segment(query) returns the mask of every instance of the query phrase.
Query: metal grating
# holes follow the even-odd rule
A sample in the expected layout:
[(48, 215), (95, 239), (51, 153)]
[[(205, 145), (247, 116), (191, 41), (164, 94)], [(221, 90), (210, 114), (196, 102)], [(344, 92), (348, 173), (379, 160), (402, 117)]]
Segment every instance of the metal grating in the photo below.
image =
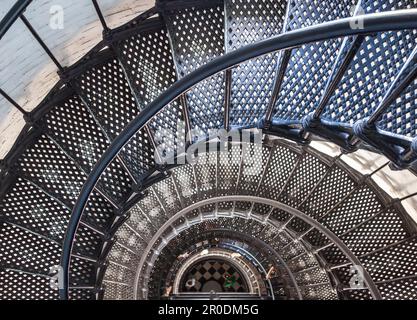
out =
[(2, 284), (0, 292), (0, 299), (5, 300), (58, 300), (58, 290), (54, 289), (50, 286), (50, 278), (44, 276), (25, 273), (13, 270), (0, 270), (0, 283)]
[(412, 138), (417, 136), (417, 114), (415, 106), (417, 105), (417, 78), (404, 91), (395, 101), (387, 112), (383, 115), (382, 119), (378, 123), (378, 127), (386, 131)]
[(290, 260), (290, 259), (299, 255), (305, 252), (305, 248), (304, 247), (301, 243), (297, 242), (294, 242), (292, 245), (283, 247), (281, 248), (276, 248), (284, 260)]
[[(47, 134), (88, 174), (110, 144), (102, 129), (98, 126), (94, 118), (84, 106), (81, 100), (76, 96), (72, 96), (58, 104), (46, 114), (44, 121), (47, 130)], [(98, 185), (103, 190), (113, 199), (117, 202), (121, 201), (129, 191), (131, 182), (127, 174), (119, 162), (115, 159), (103, 174)]]
[(308, 223), (301, 219), (296, 217), (295, 217), (288, 223), (287, 227), (293, 231), (294, 231), (297, 233), (302, 233), (310, 229), (311, 227)]
[(59, 265), (61, 248), (57, 243), (21, 228), (2, 222), (0, 225), (0, 262), (3, 267), (6, 267), (36, 274), (48, 275), (50, 271), (51, 267)]
[(88, 289), (84, 289), (70, 288), (69, 293), (69, 299), (72, 300), (96, 300), (96, 293), (94, 290)]
[(227, 149), (223, 150), (221, 149), (218, 153), (218, 175), (221, 179), (218, 179), (217, 190), (218, 196), (228, 194), (233, 190), (236, 190), (236, 182), (238, 178), (240, 172), (241, 160), (241, 149), (240, 145), (227, 145)]
[(61, 242), (64, 237), (66, 228), (70, 215), (70, 211), (64, 206), (25, 180), (18, 178), (13, 186), (9, 190), (9, 191), (2, 200), (0, 206), (0, 218), (22, 226), (46, 237)]
[(116, 59), (111, 59), (106, 62), (92, 68), (81, 75), (75, 84), (82, 96), (86, 101), (89, 107), (100, 124), (105, 130), (112, 140), (121, 132), (121, 131), (139, 112), (139, 108), (136, 104), (135, 100), (122, 68)]
[(115, 243), (112, 248), (108, 256), (108, 260), (115, 261), (123, 265), (138, 265), (140, 257), (134, 254), (123, 247), (118, 243)]
[(163, 207), (161, 205), (156, 194), (152, 189), (148, 189), (148, 193), (146, 197), (142, 200), (137, 205), (143, 213), (147, 215), (153, 226), (157, 229), (161, 227), (166, 221), (168, 219)]
[(152, 237), (156, 231), (154, 227), (149, 219), (141, 210), (138, 206), (134, 206), (129, 212), (130, 212), (130, 217), (128, 221), (126, 223), (139, 233), (141, 236), (145, 241), (149, 241)]
[(83, 225), (79, 225), (76, 236), (74, 241), (73, 248), (73, 253), (82, 256), (88, 257), (92, 259), (97, 259), (101, 253), (101, 249), (103, 245), (103, 240), (100, 235), (93, 230)]
[(155, 165), (155, 148), (151, 142), (151, 138), (146, 130), (142, 129), (136, 133), (122, 149), (119, 154), (128, 167), (130, 169), (136, 180), (140, 181), (146, 177), (148, 173)]
[(237, 187), (241, 194), (256, 194), (257, 191), (263, 177), (263, 172), (266, 165), (270, 150), (269, 148), (262, 145), (258, 143), (250, 144), (244, 144), (242, 147), (242, 163), (240, 177), (238, 181), (239, 185)]
[(269, 219), (274, 222), (278, 222), (281, 223), (286, 221), (292, 216), (287, 212), (277, 208), (275, 208), (271, 213)]
[(314, 267), (317, 265), (317, 261), (314, 258), (312, 254), (311, 254), (306, 253), (292, 260), (287, 262), (287, 265), (295, 272)]
[(381, 293), (382, 298), (388, 300), (417, 300), (417, 281), (416, 277), (411, 279), (404, 279), (378, 285), (378, 288)]
[(298, 284), (302, 286), (303, 285), (308, 285), (324, 283), (329, 281), (326, 272), (322, 269), (318, 267), (314, 268), (307, 271), (301, 272), (296, 273), (295, 278)]
[(329, 102), (324, 114), (324, 118), (334, 121), (352, 124), (356, 121), (371, 115), (381, 100), (387, 88), (394, 79), (396, 75), (416, 45), (416, 31), (399, 31), (397, 32), (388, 32), (380, 33), (375, 36), (367, 36), (361, 46)]
[[(224, 53), (224, 9), (220, 6), (212, 6), (214, 7), (198, 8), (194, 7), (164, 12), (164, 18), (166, 22), (173, 48), (173, 53), (179, 79), (183, 77), (214, 58)], [(201, 82), (187, 93), (188, 107), (191, 124), (192, 128), (202, 130), (205, 134), (209, 129), (222, 127), (224, 115), (224, 78), (221, 73)], [(210, 105), (209, 109), (204, 106)]]
[(352, 191), (356, 184), (349, 176), (346, 172), (339, 168), (334, 166), (329, 173), (315, 190), (311, 196), (305, 201), (299, 209), (315, 219), (319, 218), (328, 212), (339, 202)]
[(320, 255), (328, 264), (333, 265), (338, 265), (345, 264), (349, 262), (347, 258), (340, 249), (339, 249), (333, 244), (319, 252)]
[(416, 253), (417, 243), (416, 237), (408, 240), (402, 241), (383, 250), (380, 250), (362, 258), (361, 260), (364, 266), (372, 277), (374, 281), (379, 282), (391, 280), (404, 277), (415, 276), (417, 272), (417, 257)]
[[(1, 297), (23, 298), (56, 297), (47, 287), (48, 267), (59, 260), (60, 244), (71, 208), (78, 196), (86, 177), (109, 144), (138, 113), (176, 80), (175, 67), (180, 78), (227, 50), (234, 50), (243, 44), (271, 36), (283, 28), (284, 2), (273, 2), (269, 0), (226, 0), (225, 12), (221, 5), (203, 4), (203, 8), (191, 7), (183, 9), (184, 3), (164, 13), (170, 29), (143, 32), (119, 43), (123, 66), (116, 59), (102, 60), (110, 50), (105, 49), (99, 55), (100, 62), (73, 82), (78, 94), (56, 104), (38, 124), (45, 131), (14, 164), (18, 178), (1, 201), (0, 256), (0, 280), (7, 274), (9, 278), (2, 281)], [(255, 171), (267, 175), (253, 174), (241, 146), (232, 146), (232, 155), (213, 154), (215, 161), (209, 165), (200, 163), (176, 169), (172, 178), (149, 188), (145, 197), (130, 213), (137, 214), (117, 231), (118, 239), (109, 256), (117, 262), (136, 265), (147, 242), (167, 219), (184, 206), (215, 195), (256, 193), (260, 190), (263, 195), (302, 209), (334, 231), (369, 268), (384, 297), (415, 298), (415, 272), (415, 239), (404, 241), (410, 236), (400, 212), (386, 209), (371, 186), (365, 186), (343, 200), (356, 185), (343, 170), (334, 167), (331, 171), (313, 155), (306, 152), (301, 160), (295, 151), (279, 146), (270, 153), (269, 146), (257, 151), (252, 144), (249, 152), (255, 156)], [(143, 178), (154, 165), (154, 147), (153, 134), (159, 129), (173, 129), (178, 119), (184, 119), (180, 102), (174, 102), (149, 123), (150, 127), (138, 133), (106, 170), (91, 196), (75, 240), (71, 268), (71, 299), (95, 299), (100, 292), (94, 288), (103, 247), (109, 236), (107, 232), (114, 221), (114, 209), (110, 202), (123, 203), (131, 193), (131, 174), (141, 184)], [(330, 103), (327, 118), (352, 123), (373, 111), (410, 51), (416, 44), (415, 31), (400, 31), (368, 36)], [(284, 81), (283, 92), (286, 108), (278, 102), (281, 118), (298, 120), (317, 105), (343, 39), (338, 39), (295, 48)], [(270, 97), (277, 55), (268, 55), (238, 67), (233, 71), (231, 123), (235, 125), (253, 125), (263, 114)], [(236, 217), (232, 219), (214, 219), (199, 226), (199, 231), (224, 227), (267, 240), (289, 261), (296, 261), (298, 268), (311, 263), (304, 244), (320, 247), (328, 243), (322, 234), (315, 230), (305, 235), (301, 241), (292, 239), (292, 232)], [(216, 75), (193, 88), (187, 95), (192, 124), (205, 130), (223, 125), (224, 80), (222, 75)], [(286, 31), (349, 15), (353, 3), (347, 0), (333, 1), (332, 5), (317, 0), (309, 1), (292, 0), (289, 4)], [(413, 136), (415, 130), (413, 109), (415, 82), (401, 96), (378, 125), (392, 132)], [(306, 298), (334, 298), (336, 293), (329, 284), (322, 284), (321, 269), (315, 268), (308, 277), (302, 272), (296, 274)], [(233, 207), (259, 220), (270, 215), (269, 206), (240, 201), (235, 203), (212, 204), (199, 209), (208, 217), (222, 205), (229, 210)], [(274, 210), (270, 216), (272, 222), (289, 223), (285, 226), (299, 234), (311, 227), (299, 218), (292, 218), (281, 210)], [(415, 1), (370, 1), (363, 2), (368, 12), (415, 6)], [(346, 264), (346, 256), (334, 245), (319, 250), (319, 255), (331, 265)], [(345, 293), (355, 298), (366, 298), (369, 292), (365, 290)], [(346, 267), (338, 270), (339, 280), (346, 284)], [(177, 137), (165, 136), (164, 141), (173, 149)], [(124, 284), (107, 281), (110, 290), (119, 290)], [(189, 222), (181, 217), (173, 225), (181, 229)], [(163, 240), (159, 238), (154, 248), (161, 248)], [(16, 285), (20, 280), (31, 292)], [(167, 236), (174, 230), (170, 229), (162, 235)], [(198, 209), (191, 216), (198, 216)], [(156, 134), (157, 144), (161, 137)]]
[(90, 172), (97, 161), (110, 144), (105, 135), (98, 126), (93, 117), (84, 106), (80, 98), (75, 95), (59, 103), (50, 110), (44, 117), (43, 122), (45, 124), (47, 134), (55, 140), (86, 172)]
[[(283, 247), (290, 245), (293, 239), (286, 233), (282, 232), (276, 232), (276, 234), (272, 239), (270, 243), (269, 243), (273, 249), (275, 249), (278, 253), (279, 251), (282, 257), (281, 249), (282, 251)], [(290, 259), (287, 255), (284, 259)], [(292, 250), (294, 251), (289, 254), (293, 254), (295, 252), (293, 248)]]
[[(283, 82), (281, 92), (275, 105), (275, 118), (298, 120), (316, 108), (324, 92), (325, 87), (340, 49), (342, 45), (343, 39), (334, 39), (325, 41), (309, 44), (293, 49)], [(287, 15), (286, 28), (285, 32), (321, 23), (351, 16), (354, 10), (357, 0), (340, 0), (329, 2), (317, 0), (310, 1), (296, 0), (289, 1), (289, 11)]]
[(343, 297), (347, 300), (373, 300), (372, 296), (369, 291), (370, 290), (364, 289), (360, 290), (347, 290), (343, 292)]
[[(81, 100), (76, 96), (72, 96), (59, 104), (46, 114), (44, 121), (47, 129), (47, 134), (82, 168), (84, 172), (89, 173), (95, 164), (110, 144), (102, 129), (99, 127), (94, 118), (84, 106)], [(108, 169), (104, 172), (98, 185), (103, 189), (107, 191), (110, 196), (117, 201), (122, 200), (124, 196), (128, 193), (131, 182), (127, 174), (119, 162), (115, 160), (110, 165)]]
[(105, 293), (104, 298), (106, 300), (110, 299), (119, 300), (133, 300), (133, 291), (131, 290), (126, 290), (126, 285), (124, 284), (114, 283), (109, 281), (105, 281), (104, 284)]
[[(177, 80), (174, 62), (172, 56), (167, 30), (163, 27), (158, 25), (151, 31), (141, 32), (121, 41), (117, 44), (116, 49), (129, 77), (136, 96), (140, 103), (139, 107), (141, 110), (161, 94)], [(163, 109), (149, 124), (154, 135), (157, 144), (166, 151), (167, 155), (173, 154), (174, 146), (184, 144), (177, 140), (182, 132), (178, 132), (178, 121), (184, 121), (182, 106), (179, 101), (175, 101)]]
[(97, 191), (93, 191), (89, 196), (89, 200), (85, 208), (82, 216), (82, 220), (92, 225), (101, 230), (106, 230), (110, 227), (114, 220), (115, 216), (115, 210), (113, 206), (101, 195)]
[(191, 166), (182, 166), (177, 168), (173, 170), (173, 178), (180, 194), (185, 207), (197, 201), (197, 195), (195, 192), (196, 188), (197, 188), (193, 169)]
[(119, 243), (133, 251), (138, 253), (139, 254), (144, 251), (147, 245), (147, 243), (138, 235), (136, 230), (134, 231), (125, 225), (122, 225), (118, 230), (116, 234), (117, 239), (118, 243)]
[(217, 157), (218, 157), (216, 152), (211, 152), (207, 153), (199, 153), (194, 166), (195, 173), (197, 186), (199, 194), (199, 199), (206, 199), (212, 197), (216, 195), (217, 177)]
[(303, 287), (301, 290), (304, 299), (309, 300), (337, 300), (337, 294), (334, 290), (330, 284), (322, 284), (320, 285), (313, 286), (307, 287)]
[(360, 256), (370, 252), (390, 245), (391, 244), (407, 238), (409, 234), (403, 220), (395, 210), (388, 210), (367, 222), (341, 238), (344, 242), (352, 251), (356, 256)]
[(314, 229), (306, 234), (304, 237), (304, 239), (308, 241), (308, 243), (315, 247), (319, 248), (324, 246), (328, 244), (330, 241), (324, 234), (316, 229)]
[(77, 167), (75, 163), (52, 142), (45, 135), (41, 135), (39, 139), (31, 146), (30, 146), (20, 158), (17, 164), (17, 169), (21, 176), (25, 177), (29, 180), (34, 182), (51, 195), (57, 198), (70, 207), (76, 200), (87, 176)]
[(75, 257), (73, 257), (71, 261), (69, 282), (71, 287), (95, 286), (96, 278), (96, 263), (88, 260), (82, 259)]
[(349, 264), (349, 265), (338, 268), (334, 270), (334, 274), (337, 278), (340, 283), (346, 287), (351, 287), (351, 285), (350, 283), (352, 279), (353, 275), (351, 268), (353, 267), (352, 264)]
[[(134, 117), (138, 115), (140, 107), (137, 105), (130, 86), (126, 78), (123, 70), (119, 63), (116, 59), (110, 59), (107, 62), (92, 68), (79, 77), (75, 84), (91, 110), (100, 125), (111, 139), (114, 139)], [(142, 130), (135, 135), (124, 148), (120, 154), (132, 171), (135, 178), (140, 179), (144, 172), (153, 164), (154, 148), (146, 131)]]
[(108, 266), (106, 270), (106, 275), (104, 281), (106, 286), (106, 290), (107, 290), (107, 286), (109, 282), (116, 282), (120, 283), (131, 284), (131, 280), (135, 278), (135, 273), (134, 271), (127, 268), (122, 267), (118, 264), (113, 263), (110, 261)]
[(172, 216), (181, 209), (181, 203), (172, 177), (164, 180), (153, 185), (153, 189), (156, 195), (161, 202), (168, 216)]
[(282, 146), (277, 145), (271, 152), (272, 152), (271, 158), (268, 166), (266, 169), (262, 183), (259, 191), (260, 195), (269, 198), (274, 199), (278, 199), (282, 188), (284, 187), (293, 169), (297, 162), (299, 155), (287, 148)]
[[(237, 126), (252, 126), (261, 119), (264, 115), (271, 97), (274, 83), (274, 79), (278, 58), (278, 54), (269, 54), (264, 57), (252, 60), (241, 64), (232, 70), (232, 81), (231, 85), (232, 91), (230, 117), (230, 124)], [(226, 53), (235, 50), (245, 45), (259, 41), (281, 33), (284, 21), (286, 8), (286, 1), (282, 1), (264, 0), (260, 1), (248, 0), (225, 0), (226, 24)]]
[(304, 200), (318, 183), (324, 175), (328, 169), (326, 165), (322, 163), (319, 159), (307, 153), (303, 157), (298, 166), (291, 177), (283, 191), (280, 197), (280, 201), (288, 205), (292, 206), (296, 206)]
[(259, 216), (259, 218), (265, 218), (270, 213), (272, 208), (271, 206), (257, 203), (255, 203), (252, 209), (251, 213), (251, 217), (252, 215), (256, 217)]
[(331, 230), (337, 235), (341, 234), (348, 231), (352, 228), (381, 211), (383, 207), (377, 196), (372, 190), (365, 186), (356, 191), (331, 213), (322, 219), (322, 224)]
[(234, 208), (234, 212), (237, 214), (244, 213), (242, 214), (248, 215), (252, 207), (252, 203), (251, 202), (243, 201), (237, 201), (235, 204)]
[(130, 194), (133, 182), (130, 178), (128, 174), (118, 160), (119, 159), (114, 159), (105, 170), (101, 176), (97, 184), (96, 188), (104, 191), (111, 199), (117, 203), (123, 203)]

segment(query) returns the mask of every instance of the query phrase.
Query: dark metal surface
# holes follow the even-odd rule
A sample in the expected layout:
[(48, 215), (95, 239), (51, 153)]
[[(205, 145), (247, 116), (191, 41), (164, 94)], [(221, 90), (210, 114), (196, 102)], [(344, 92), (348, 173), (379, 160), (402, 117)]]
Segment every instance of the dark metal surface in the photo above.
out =
[(305, 43), (323, 40), (336, 37), (359, 34), (368, 34), (374, 32), (389, 30), (399, 30), (417, 27), (417, 10), (409, 10), (386, 13), (374, 14), (363, 17), (366, 28), (353, 30), (351, 26), (354, 18), (344, 19), (287, 33), (240, 49), (209, 62), (190, 74), (186, 75), (167, 90), (164, 95), (157, 98), (144, 109), (139, 116), (129, 124), (114, 141), (111, 146), (104, 154), (101, 159), (95, 166), (88, 179), (84, 185), (73, 211), (64, 244), (61, 264), (64, 270), (64, 288), (59, 292), (62, 298), (68, 298), (68, 273), (70, 265), (70, 253), (72, 249), (74, 237), (86, 202), (98, 179), (111, 161), (134, 134), (165, 106), (197, 83), (225, 69), (250, 59), (272, 52), (293, 47)]

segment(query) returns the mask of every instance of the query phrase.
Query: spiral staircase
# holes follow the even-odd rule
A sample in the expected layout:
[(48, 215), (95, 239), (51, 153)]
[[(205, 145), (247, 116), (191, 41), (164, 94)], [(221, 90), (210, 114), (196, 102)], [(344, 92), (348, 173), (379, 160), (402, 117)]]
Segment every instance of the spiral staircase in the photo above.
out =
[[(330, 300), (417, 299), (417, 146), (417, 0), (210, 0), (157, 0), (155, 6), (116, 28), (110, 28), (97, 0), (90, 1), (103, 29), (103, 38), (77, 62), (63, 67), (24, 12), (39, 1), (17, 1), (0, 23), (0, 42), (20, 20), (57, 68), (59, 80), (34, 110), (26, 111), (6, 90), (0, 90), (3, 100), (21, 113), (26, 124), (0, 165), (0, 299), (219, 299)], [(211, 278), (224, 279), (224, 269), (233, 270), (238, 280), (223, 293), (215, 293), (188, 287), (187, 281), (199, 274), (202, 288)], [(213, 273), (200, 271), (206, 265), (211, 266), (220, 265)]]

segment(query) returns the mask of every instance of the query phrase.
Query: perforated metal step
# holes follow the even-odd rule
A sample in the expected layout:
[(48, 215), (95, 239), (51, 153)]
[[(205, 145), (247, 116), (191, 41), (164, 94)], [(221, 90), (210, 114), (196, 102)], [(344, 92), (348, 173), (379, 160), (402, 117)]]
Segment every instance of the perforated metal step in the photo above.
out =
[[(415, 113), (416, 85), (414, 65), (417, 54), (416, 30), (387, 31), (310, 43), (247, 61), (206, 79), (178, 95), (148, 122), (115, 154), (92, 189), (69, 249), (65, 242), (74, 207), (87, 181), (102, 157), (132, 121), (139, 119), (147, 108), (177, 82), (216, 58), (277, 35), (352, 16), (416, 7), (415, 1), (376, 0), (290, 1), (255, 0), (176, 1), (158, 0), (155, 8), (120, 28), (109, 30), (99, 7), (95, 6), (103, 28), (103, 41), (73, 66), (62, 67), (28, 21), (22, 16), (25, 26), (58, 68), (61, 80), (33, 112), (28, 113), (4, 91), (0, 92), (22, 115), (27, 123), (17, 143), (0, 167), (0, 299), (58, 299), (58, 290), (51, 285), (56, 269), (69, 254), (70, 263), (68, 287), (70, 299), (122, 298), (126, 299), (161, 297), (161, 282), (180, 253), (198, 241), (209, 241), (204, 232), (210, 231), (212, 237), (234, 235), (233, 241), (254, 254), (264, 269), (276, 264), (280, 272), (271, 282), (269, 294), (284, 299), (416, 299), (415, 241), (416, 227), (402, 206), (373, 182), (372, 177), (381, 167), (367, 176), (355, 171), (341, 160), (342, 153), (328, 157), (307, 145), (312, 134), (324, 137), (353, 152), (359, 145), (385, 154), (399, 168), (408, 168), (415, 159), (416, 118)], [(165, 166), (163, 162), (202, 134), (186, 130), (199, 129), (206, 136), (214, 128), (242, 128), (258, 126), (304, 144), (298, 145), (266, 135), (261, 145), (227, 142), (225, 152), (200, 152), (196, 162), (177, 166)], [(352, 274), (357, 266), (364, 270), (364, 287), (351, 286)], [(370, 126), (358, 127), (359, 121), (378, 114)], [(244, 236), (263, 244), (256, 248)], [(323, 131), (327, 124), (333, 132)]]

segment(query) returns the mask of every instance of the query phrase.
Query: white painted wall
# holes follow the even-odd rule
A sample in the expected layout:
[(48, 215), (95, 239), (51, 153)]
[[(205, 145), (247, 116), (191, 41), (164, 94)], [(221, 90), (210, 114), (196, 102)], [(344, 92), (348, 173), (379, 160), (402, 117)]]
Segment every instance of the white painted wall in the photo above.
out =
[[(372, 179), (386, 192), (392, 197), (401, 199), (417, 192), (417, 176), (407, 170), (395, 171), (391, 170), (388, 165), (372, 175)], [(370, 174), (380, 168), (389, 161), (385, 156), (364, 150), (359, 150), (355, 152), (341, 156), (341, 159), (351, 167), (362, 174)], [(310, 145), (315, 149), (331, 156), (337, 156), (339, 153), (339, 147), (329, 142), (314, 142)], [(417, 196), (401, 201), (404, 207), (413, 219), (417, 222)]]
[[(24, 13), (26, 17), (63, 66), (69, 66), (78, 60), (100, 41), (102, 37), (102, 28), (91, 0), (34, 0)], [(55, 66), (19, 19), (0, 42), (0, 87), (22, 106), (25, 110), (30, 111), (36, 107), (58, 80)], [(109, 27), (114, 28), (127, 22), (154, 5), (154, 0), (98, 0)], [(7, 154), (24, 125), (23, 118), (4, 98), (0, 96), (0, 160)], [(50, 25), (51, 18), (57, 17), (51, 11), (52, 6), (61, 6), (63, 10), (63, 29), (53, 29)], [(15, 1), (11, 0), (0, 0), (0, 18), (4, 17)]]

